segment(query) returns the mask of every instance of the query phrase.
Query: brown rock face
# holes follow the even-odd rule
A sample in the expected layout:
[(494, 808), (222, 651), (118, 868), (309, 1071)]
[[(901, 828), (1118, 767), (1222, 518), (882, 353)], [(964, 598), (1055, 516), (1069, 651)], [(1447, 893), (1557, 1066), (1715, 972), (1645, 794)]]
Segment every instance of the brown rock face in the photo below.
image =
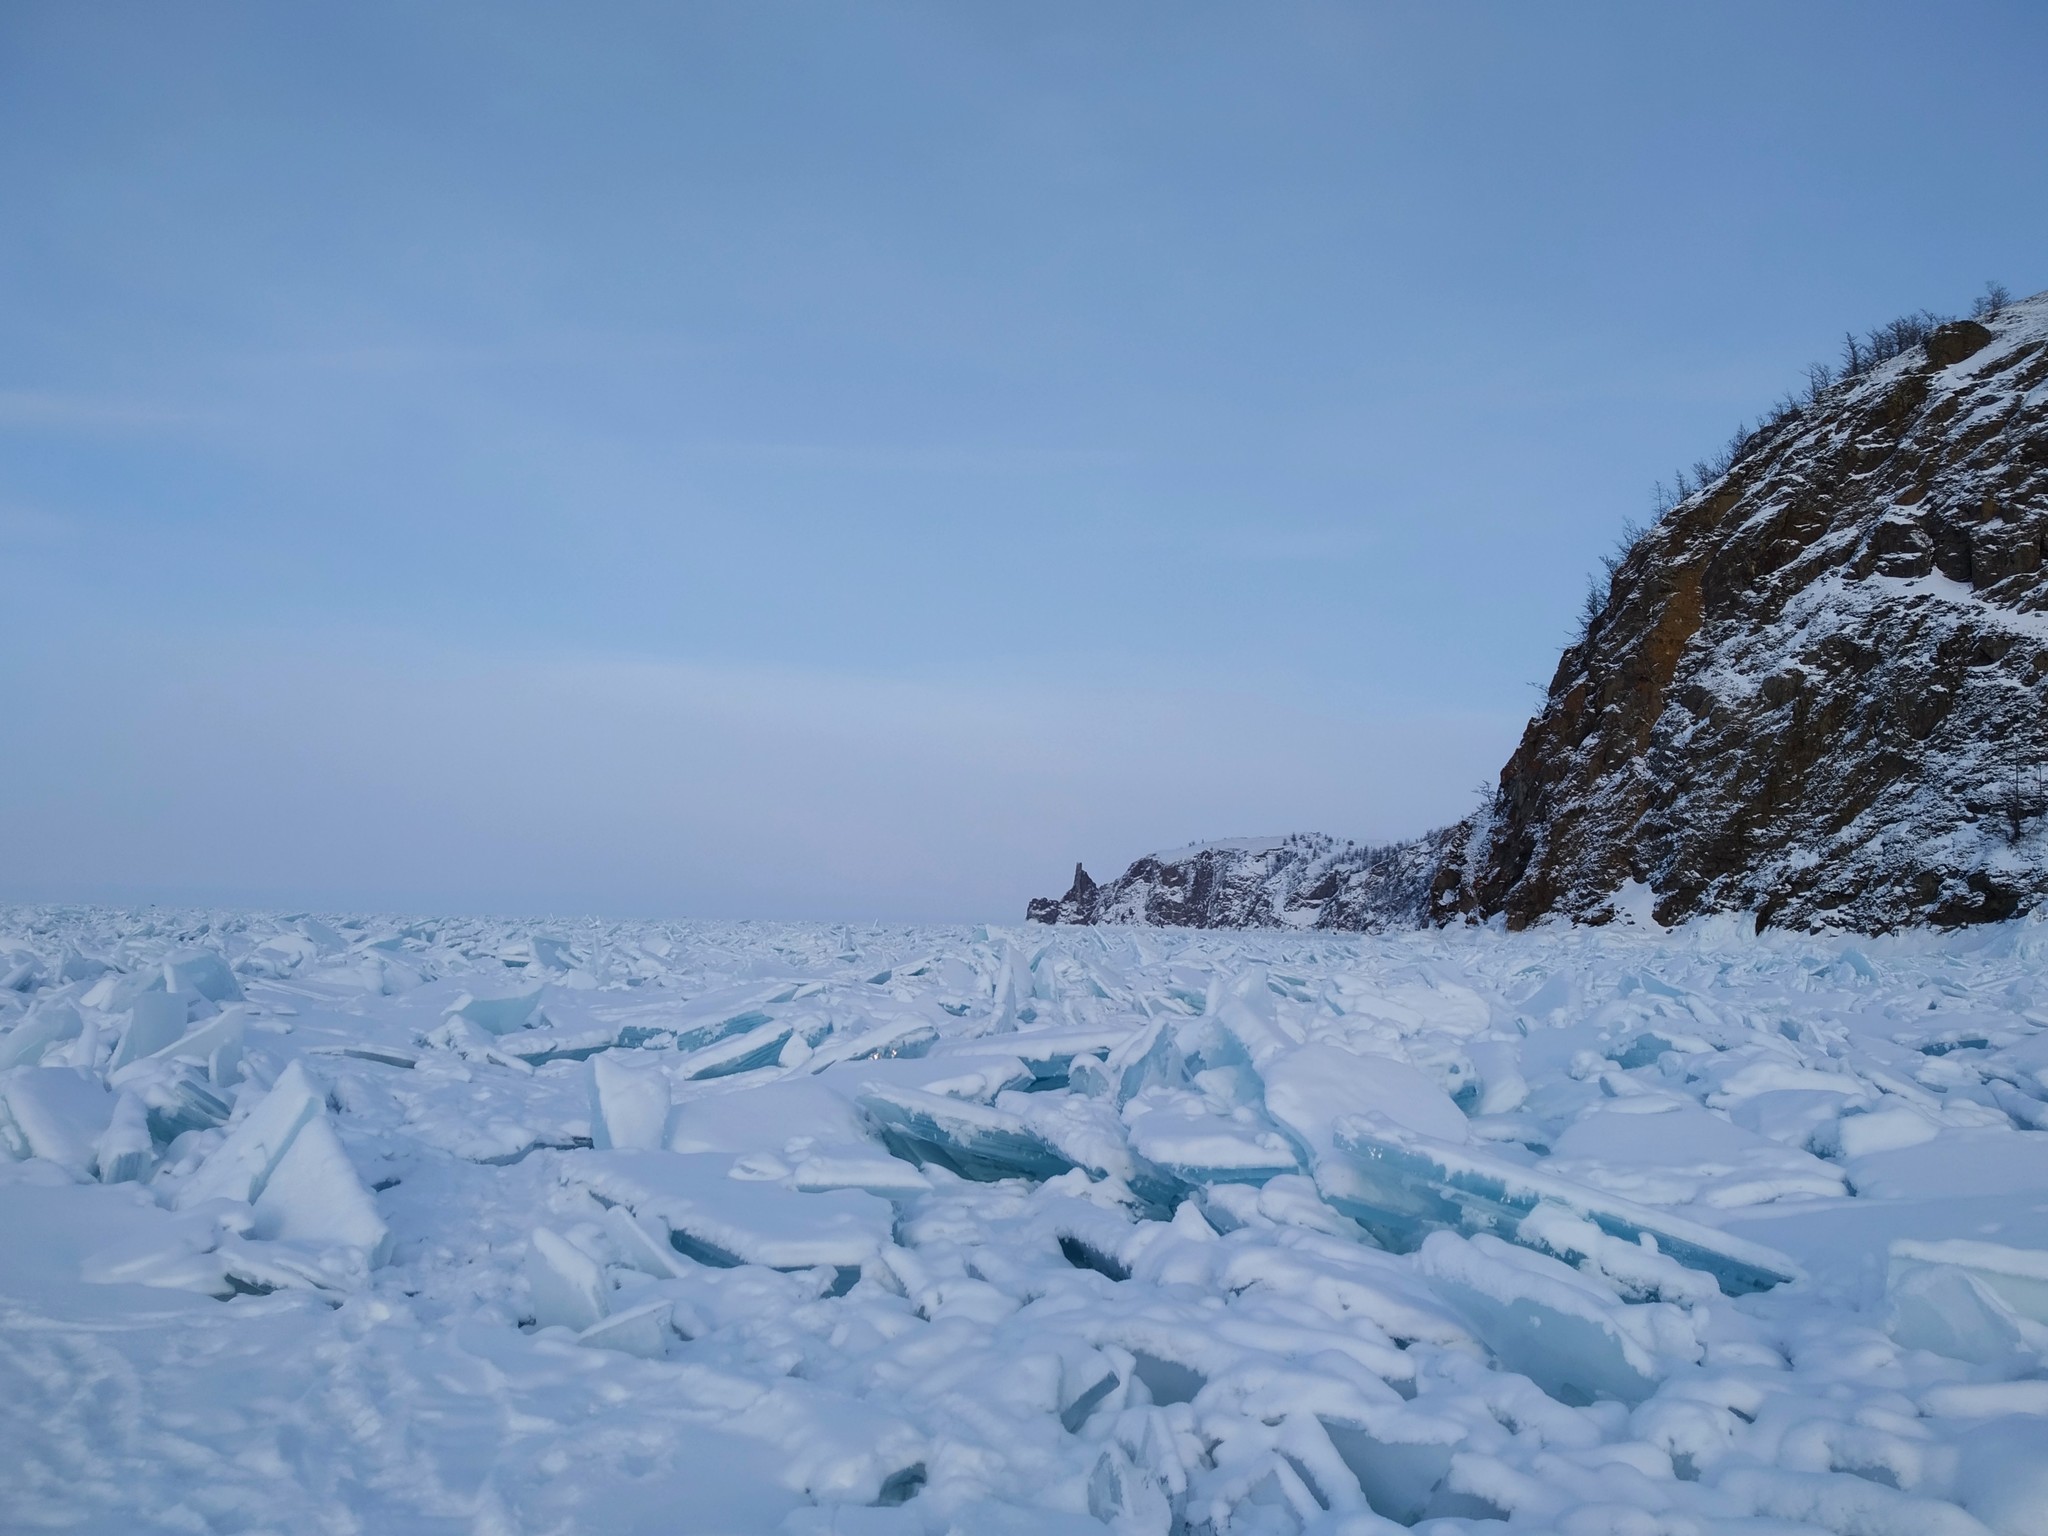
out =
[(1928, 363), (1936, 369), (1949, 367), (1968, 358), (1993, 340), (1993, 334), (1987, 327), (1974, 321), (1964, 320), (1951, 322), (1935, 329), (1924, 342)]
[(2048, 296), (2035, 297), (1982, 323), (1957, 322), (1751, 439), (1726, 474), (1676, 507), (1617, 568), (1604, 609), (1561, 660), (1544, 705), (1501, 775), (1498, 798), (1437, 872), (1432, 899), (1438, 915), (1503, 916), (1511, 928), (1551, 915), (1602, 922), (1620, 889), (1645, 886), (1663, 923), (1725, 909), (1757, 912), (1759, 924), (1876, 929), (2003, 919), (2048, 895), (2048, 688)]

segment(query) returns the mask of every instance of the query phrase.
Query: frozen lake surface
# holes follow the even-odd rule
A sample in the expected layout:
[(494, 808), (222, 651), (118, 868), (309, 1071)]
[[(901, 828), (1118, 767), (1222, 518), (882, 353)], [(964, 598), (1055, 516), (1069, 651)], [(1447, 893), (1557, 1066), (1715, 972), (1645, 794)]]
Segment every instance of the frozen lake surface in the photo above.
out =
[(1557, 1531), (1570, 1536), (2048, 1534), (2048, 922), (1876, 940), (1750, 934), (1734, 919), (1684, 929), (1360, 936), (1127, 929), (952, 929), (352, 918), (0, 909), (0, 1527), (7, 1531), (443, 1533), (1283, 1533)]

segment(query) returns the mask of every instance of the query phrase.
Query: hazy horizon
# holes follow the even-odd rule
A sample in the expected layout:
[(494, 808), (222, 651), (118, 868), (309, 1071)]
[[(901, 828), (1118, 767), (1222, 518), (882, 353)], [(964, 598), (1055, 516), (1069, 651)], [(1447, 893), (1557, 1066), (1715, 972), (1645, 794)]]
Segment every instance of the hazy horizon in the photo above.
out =
[(1920, 307), (1960, 312), (1987, 281), (2043, 286), (2046, 12), (2019, 4), (1394, 9), (1326, 4), (982, 10), (359, 5), (342, 11), (21, 3), (0, 20), (0, 489), (7, 750), (0, 758), (0, 898), (325, 909), (1019, 922), (1026, 899), (1190, 841), (1313, 830), (1383, 842), (1456, 819), (1508, 754), (1567, 636), (1590, 568), (1673, 468), (1705, 456), (1856, 331)]

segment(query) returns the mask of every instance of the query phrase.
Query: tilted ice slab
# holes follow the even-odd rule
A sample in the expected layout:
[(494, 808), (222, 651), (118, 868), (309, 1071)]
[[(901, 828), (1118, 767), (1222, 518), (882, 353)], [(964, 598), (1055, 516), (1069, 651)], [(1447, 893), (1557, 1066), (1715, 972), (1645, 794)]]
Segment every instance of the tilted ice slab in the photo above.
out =
[(785, 1270), (826, 1266), (854, 1270), (871, 1260), (890, 1239), (894, 1213), (886, 1200), (854, 1189), (808, 1193), (789, 1189), (775, 1182), (730, 1177), (733, 1161), (724, 1155), (641, 1151), (590, 1151), (564, 1156), (560, 1174), (562, 1181), (666, 1226), (676, 1250), (703, 1263), (719, 1266), (754, 1264)]
[(256, 1220), (252, 1231), (256, 1237), (345, 1245), (363, 1250), (375, 1265), (388, 1256), (390, 1235), (370, 1193), (364, 1188), (330, 1120), (321, 1113), (304, 1125), (275, 1163), (253, 1203)]
[(116, 1103), (101, 1081), (89, 1072), (72, 1067), (22, 1066), (0, 1072), (0, 1146), (17, 1158), (39, 1157), (84, 1175), (95, 1167), (97, 1145), (111, 1121)]
[(152, 1055), (177, 1041), (186, 1034), (189, 1017), (189, 1005), (187, 999), (171, 991), (150, 991), (137, 996), (128, 1009), (129, 1019), (122, 1031), (109, 1066), (116, 1070), (140, 1058)]
[(1234, 1119), (1182, 1101), (1147, 1103), (1142, 1097), (1124, 1111), (1130, 1148), (1142, 1158), (1191, 1187), (1218, 1184), (1262, 1184), (1274, 1177), (1295, 1171), (1300, 1165), (1295, 1150), (1286, 1138), (1252, 1118)]
[(882, 1141), (900, 1155), (919, 1163), (931, 1162), (969, 1179), (1051, 1178), (1075, 1168), (1075, 1161), (1048, 1143), (1021, 1116), (987, 1105), (915, 1089), (874, 1085), (858, 1097), (857, 1104)]
[(1843, 1169), (1800, 1148), (1773, 1142), (1677, 1094), (1613, 1100), (1580, 1116), (1550, 1146), (1551, 1171), (1643, 1205), (1697, 1204), (1714, 1209), (1732, 1209), (1772, 1200), (1839, 1196), (1846, 1193)]
[(1641, 1207), (1534, 1168), (1519, 1165), (1469, 1146), (1456, 1146), (1423, 1138), (1381, 1117), (1340, 1118), (1334, 1129), (1335, 1146), (1346, 1156), (1318, 1164), (1317, 1182), (1328, 1202), (1395, 1246), (1414, 1247), (1431, 1231), (1445, 1229), (1520, 1241), (1521, 1221), (1546, 1201), (1582, 1215), (1607, 1235), (1636, 1243), (1648, 1238), (1658, 1250), (1683, 1265), (1710, 1273), (1728, 1295), (1740, 1295), (1792, 1281), (1798, 1273), (1791, 1261), (1769, 1249), (1670, 1214)]
[(686, 1079), (702, 1080), (735, 1075), (777, 1064), (797, 1032), (793, 1023), (769, 1019), (750, 1028), (738, 1030), (715, 1043), (704, 1046), (681, 1057), (677, 1064), (678, 1073)]
[(892, 1019), (854, 1033), (834, 1036), (818, 1046), (804, 1064), (806, 1071), (820, 1072), (838, 1064), (864, 1061), (923, 1058), (940, 1039), (936, 1027), (923, 1017), (911, 1016)]
[(2020, 1316), (2048, 1326), (2048, 1250), (2017, 1248), (1987, 1241), (1969, 1240), (1921, 1241), (1900, 1238), (1889, 1247), (1891, 1271), (1894, 1275), (1919, 1266), (1944, 1266), (1963, 1270), (1988, 1288)]
[(96, 1142), (94, 1157), (97, 1174), (101, 1181), (108, 1184), (142, 1180), (149, 1176), (156, 1161), (154, 1138), (150, 1130), (147, 1108), (139, 1097), (131, 1092), (123, 1092), (117, 1097), (106, 1127)]
[(375, 1265), (388, 1255), (390, 1235), (371, 1194), (365, 1190), (328, 1117), (323, 1093), (300, 1064), (293, 1062), (250, 1112), (177, 1190), (174, 1205), (187, 1210), (214, 1199), (245, 1203), (254, 1209), (254, 1236), (344, 1245), (361, 1249)]
[(672, 1107), (670, 1081), (657, 1058), (636, 1053), (606, 1053), (589, 1062), (591, 1136), (597, 1149), (650, 1150), (663, 1147)]
[(533, 1318), (538, 1327), (559, 1326), (581, 1331), (598, 1325), (609, 1313), (610, 1286), (602, 1266), (555, 1231), (543, 1228), (533, 1232), (524, 1270)]
[(1266, 1109), (1311, 1159), (1319, 1159), (1335, 1146), (1339, 1121), (1371, 1113), (1408, 1132), (1450, 1144), (1467, 1139), (1467, 1118), (1443, 1089), (1407, 1063), (1388, 1056), (1362, 1053), (1320, 1041), (1278, 1052), (1258, 1064)]
[(854, 1189), (882, 1195), (909, 1195), (929, 1188), (929, 1181), (914, 1163), (896, 1157), (865, 1135), (858, 1113), (837, 1091), (812, 1076), (794, 1075), (738, 1093), (710, 1093), (684, 1100), (669, 1111), (665, 1145), (675, 1152), (722, 1152), (731, 1154), (752, 1178), (776, 1180), (802, 1191)]
[(461, 1019), (488, 1034), (503, 1035), (532, 1027), (536, 1019), (545, 1017), (541, 1007), (545, 988), (532, 988), (524, 991), (506, 995), (480, 997), (465, 993), (446, 1009), (448, 1017)]
[[(1039, 1086), (1054, 1087), (1068, 1083), (1075, 1060), (1082, 1057), (1102, 1058), (1129, 1039), (1131, 1032), (1129, 1024), (1119, 1024), (1086, 1028), (1014, 1030), (1000, 1036), (1000, 1048), (1023, 1063)], [(977, 1054), (986, 1052), (993, 1042), (984, 1038), (961, 1042), (957, 1047), (939, 1047), (939, 1057), (954, 1053)]]
[(161, 964), (166, 991), (173, 993), (189, 991), (217, 1003), (240, 1000), (243, 996), (242, 989), (224, 955), (213, 949), (195, 949), (166, 957)]
[(1900, 1344), (1984, 1366), (2048, 1365), (2048, 1250), (2025, 1250), (1978, 1240), (1919, 1241), (1898, 1239), (1891, 1244), (1886, 1280), (1887, 1333)]
[(172, 1203), (182, 1210), (215, 1198), (253, 1204), (298, 1133), (323, 1112), (323, 1096), (302, 1065), (293, 1062), (222, 1142), (177, 1190)]
[(495, 1051), (536, 1066), (559, 1060), (568, 1061), (587, 1060), (622, 1043), (625, 1030), (616, 1023), (568, 1026), (546, 1025), (514, 1031), (497, 1037)]
[(37, 1064), (51, 1048), (77, 1038), (84, 1026), (79, 1010), (69, 999), (41, 1000), (4, 1036), (0, 1036), (0, 1071)]
[(1649, 1396), (1668, 1369), (1659, 1355), (1695, 1362), (1701, 1352), (1683, 1313), (1668, 1304), (1629, 1307), (1619, 1303), (1612, 1292), (1560, 1261), (1481, 1235), (1468, 1239), (1438, 1231), (1425, 1240), (1419, 1252), (1420, 1268), (1474, 1323), (1478, 1333), (1505, 1367), (1528, 1376), (1552, 1396), (1572, 1405), (1611, 1399), (1633, 1404)]

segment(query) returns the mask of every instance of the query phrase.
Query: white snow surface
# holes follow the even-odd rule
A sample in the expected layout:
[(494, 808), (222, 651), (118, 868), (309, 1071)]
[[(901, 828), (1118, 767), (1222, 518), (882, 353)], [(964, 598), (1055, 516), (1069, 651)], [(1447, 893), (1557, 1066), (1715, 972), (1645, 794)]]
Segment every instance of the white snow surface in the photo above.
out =
[(0, 1531), (544, 1533), (1373, 1533), (1726, 1536), (2048, 1534), (2048, 920), (1877, 940), (1748, 933), (1746, 924), (1392, 934), (1103, 928), (933, 929), (370, 918), (13, 907), (0, 924)]

